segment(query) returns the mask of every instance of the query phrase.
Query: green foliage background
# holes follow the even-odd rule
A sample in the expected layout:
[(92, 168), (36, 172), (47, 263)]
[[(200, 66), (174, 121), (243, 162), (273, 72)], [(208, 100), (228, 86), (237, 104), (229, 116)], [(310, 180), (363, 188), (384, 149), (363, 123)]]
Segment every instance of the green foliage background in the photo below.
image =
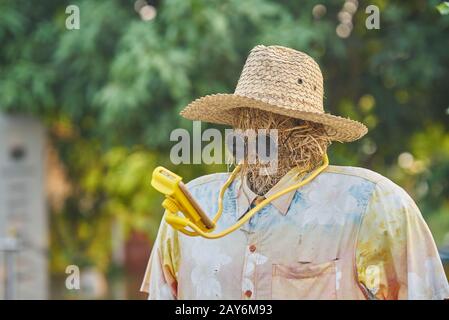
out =
[[(205, 173), (225, 170), (225, 166), (182, 165), (174, 168), (168, 158), (170, 147), (169, 134), (174, 128), (183, 127), (191, 130), (191, 123), (178, 117), (178, 112), (190, 101), (202, 95), (219, 92), (232, 92), (249, 50), (257, 44), (279, 44), (307, 52), (320, 63), (325, 77), (325, 108), (330, 112), (363, 121), (371, 130), (363, 140), (350, 144), (334, 144), (329, 153), (332, 164), (363, 166), (380, 172), (404, 187), (417, 202), (440, 245), (449, 243), (449, 89), (449, 15), (440, 14), (436, 8), (440, 1), (391, 1), (385, 0), (359, 1), (359, 8), (353, 19), (354, 30), (346, 40), (336, 35), (337, 16), (345, 1), (321, 0), (328, 10), (322, 18), (314, 19), (311, 10), (319, 1), (272, 0), (161, 0), (156, 2), (157, 16), (153, 21), (142, 21), (134, 9), (134, 1), (53, 0), (33, 1), (16, 1), (0, 0), (0, 111), (31, 114), (42, 119), (48, 128), (50, 138), (65, 165), (73, 190), (60, 212), (52, 212), (51, 263), (54, 272), (62, 272), (67, 264), (95, 265), (105, 271), (111, 269), (111, 223), (118, 218), (128, 229), (144, 230), (153, 238), (161, 218), (160, 197), (149, 186), (149, 176), (155, 166), (161, 164), (173, 169), (188, 180)], [(65, 7), (70, 4), (78, 4), (81, 14), (81, 30), (67, 30)], [(381, 13), (381, 30), (367, 30), (365, 8), (370, 4), (378, 5)], [(398, 156), (405, 151), (414, 156), (413, 161), (405, 167), (398, 166)]]

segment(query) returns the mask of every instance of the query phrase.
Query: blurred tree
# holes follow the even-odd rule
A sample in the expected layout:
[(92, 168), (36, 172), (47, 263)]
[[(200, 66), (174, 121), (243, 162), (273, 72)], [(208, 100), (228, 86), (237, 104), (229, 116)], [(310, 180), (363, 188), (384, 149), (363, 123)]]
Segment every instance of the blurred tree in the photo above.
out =
[[(232, 92), (248, 52), (256, 44), (279, 44), (305, 51), (318, 60), (325, 76), (326, 110), (365, 122), (371, 130), (367, 137), (358, 142), (345, 145), (336, 143), (331, 149), (331, 161), (336, 164), (365, 166), (384, 174), (405, 187), (417, 201), (442, 243), (449, 227), (441, 228), (441, 221), (449, 221), (449, 159), (448, 104), (449, 62), (448, 47), (449, 15), (441, 15), (436, 8), (440, 1), (327, 1), (259, 0), (171, 0), (147, 1), (158, 10), (152, 20), (143, 19), (136, 11), (143, 1), (63, 1), (45, 0), (38, 3), (27, 1), (0, 1), (0, 109), (6, 112), (19, 112), (37, 115), (47, 123), (50, 137), (67, 169), (73, 192), (60, 212), (53, 212), (52, 241), (54, 271), (77, 261), (80, 265), (95, 264), (105, 270), (110, 264), (110, 226), (117, 218), (129, 228), (146, 229), (153, 237), (160, 218), (160, 198), (148, 186), (148, 176), (156, 163), (172, 167), (168, 160), (170, 131), (178, 127), (192, 128), (190, 122), (179, 118), (178, 113), (190, 100), (209, 93)], [(224, 166), (202, 166), (182, 165), (174, 169), (187, 179), (216, 170), (225, 170)], [(365, 6), (376, 4), (381, 10), (380, 30), (366, 30)], [(79, 30), (67, 30), (65, 9), (68, 4), (79, 5), (82, 23)]]

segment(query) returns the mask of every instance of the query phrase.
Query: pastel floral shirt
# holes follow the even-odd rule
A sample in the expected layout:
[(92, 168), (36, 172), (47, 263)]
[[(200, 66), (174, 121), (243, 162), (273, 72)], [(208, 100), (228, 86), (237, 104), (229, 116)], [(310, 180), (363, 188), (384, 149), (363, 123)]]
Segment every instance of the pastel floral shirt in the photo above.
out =
[[(162, 220), (145, 275), (141, 290), (149, 293), (149, 299), (444, 299), (449, 297), (449, 286), (432, 236), (415, 203), (404, 190), (383, 176), (366, 169), (351, 167), (330, 166), (310, 183), (275, 200), (261, 210), (238, 230), (223, 238), (211, 240), (195, 237), (189, 237), (176, 231)], [(224, 194), (224, 211), (215, 231), (223, 230), (236, 223), (250, 208), (263, 199), (252, 192), (244, 180), (236, 179)], [(212, 218), (216, 212), (219, 190), (228, 177), (229, 173), (218, 173), (197, 178), (186, 185), (207, 214)], [(303, 179), (294, 168), (264, 196), (267, 197)]]

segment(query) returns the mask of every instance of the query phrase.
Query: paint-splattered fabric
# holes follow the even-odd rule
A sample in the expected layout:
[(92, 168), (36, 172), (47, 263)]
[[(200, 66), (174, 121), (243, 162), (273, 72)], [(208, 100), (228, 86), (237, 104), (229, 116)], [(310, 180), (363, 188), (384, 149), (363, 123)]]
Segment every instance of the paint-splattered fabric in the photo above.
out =
[[(223, 238), (214, 240), (188, 237), (176, 231), (162, 221), (142, 285), (142, 291), (148, 292), (150, 299), (390, 299), (443, 299), (449, 297), (449, 286), (432, 236), (416, 205), (405, 191), (381, 175), (365, 169), (350, 167), (330, 166), (310, 183), (274, 201), (260, 211), (238, 230)], [(215, 231), (221, 231), (231, 226), (260, 199), (247, 187), (246, 182), (236, 179), (224, 194), (224, 211)], [(230, 174), (221, 173), (201, 177), (190, 182), (188, 188), (208, 215), (212, 218), (216, 212), (219, 190)], [(298, 181), (301, 177), (293, 170), (268, 192), (267, 197)]]

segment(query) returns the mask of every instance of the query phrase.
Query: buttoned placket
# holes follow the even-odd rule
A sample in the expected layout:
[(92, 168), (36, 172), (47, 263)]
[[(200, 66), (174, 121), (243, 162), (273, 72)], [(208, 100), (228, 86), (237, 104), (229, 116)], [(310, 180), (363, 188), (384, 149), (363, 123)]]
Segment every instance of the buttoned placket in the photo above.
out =
[(257, 274), (256, 270), (257, 268), (257, 237), (256, 233), (247, 233), (247, 242), (245, 252), (242, 280), (242, 299), (249, 300), (253, 300), (256, 298), (257, 282), (256, 276)]
[[(256, 276), (257, 272), (256, 273), (258, 259), (257, 258), (257, 233), (255, 229), (256, 225), (252, 223), (256, 217), (257, 213), (250, 219), (247, 224), (248, 228), (241, 228), (242, 231), (245, 232), (247, 240), (245, 251), (244, 263), (243, 267), (242, 286), (242, 299), (249, 300), (253, 300), (256, 298), (257, 282)], [(258, 196), (253, 202), (247, 212), (263, 201), (265, 198), (262, 196)]]

